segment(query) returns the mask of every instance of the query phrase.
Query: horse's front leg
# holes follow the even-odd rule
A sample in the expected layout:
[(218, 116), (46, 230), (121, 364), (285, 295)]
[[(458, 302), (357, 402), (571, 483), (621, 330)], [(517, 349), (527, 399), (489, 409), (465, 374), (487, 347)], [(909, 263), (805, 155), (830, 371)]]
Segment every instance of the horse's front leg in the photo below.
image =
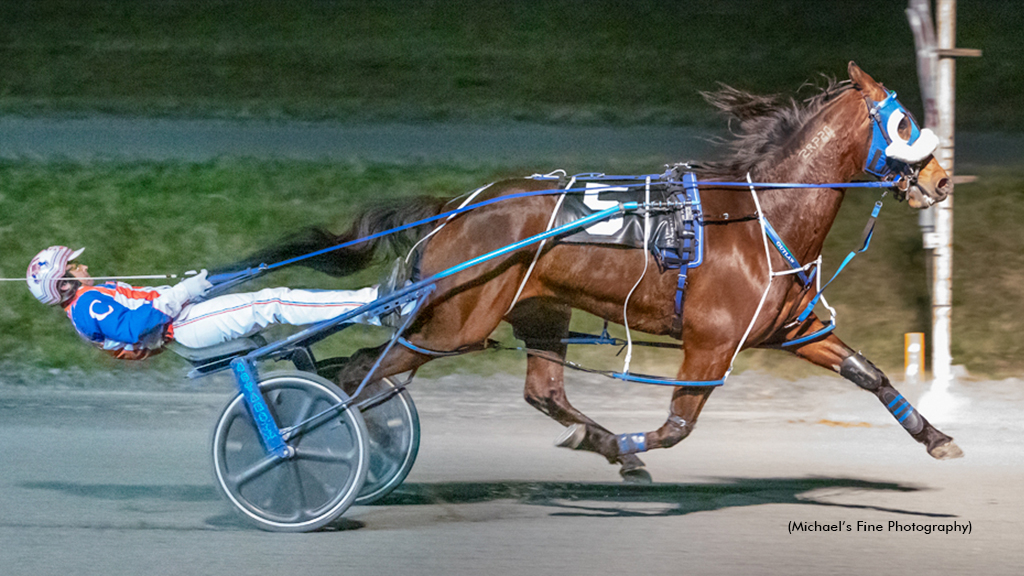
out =
[(508, 316), (508, 321), (513, 325), (516, 337), (523, 340), (529, 350), (524, 396), (527, 403), (568, 428), (556, 441), (556, 446), (595, 452), (604, 456), (612, 463), (620, 463), (620, 474), (628, 480), (649, 481), (642, 460), (633, 454), (620, 454), (616, 436), (571, 405), (564, 390), (564, 360), (568, 346), (561, 341), (568, 335), (571, 310), (569, 306), (549, 299), (533, 298), (519, 303)]
[[(791, 351), (798, 356), (818, 365), (834, 371), (867, 391), (872, 392), (908, 433), (916, 440), (924, 445), (931, 456), (937, 459), (949, 459), (961, 457), (963, 453), (950, 437), (935, 428), (893, 387), (885, 374), (859, 353), (855, 352), (832, 333), (824, 338), (793, 347)], [(816, 318), (811, 327), (800, 331), (802, 333), (810, 333), (824, 326)]]

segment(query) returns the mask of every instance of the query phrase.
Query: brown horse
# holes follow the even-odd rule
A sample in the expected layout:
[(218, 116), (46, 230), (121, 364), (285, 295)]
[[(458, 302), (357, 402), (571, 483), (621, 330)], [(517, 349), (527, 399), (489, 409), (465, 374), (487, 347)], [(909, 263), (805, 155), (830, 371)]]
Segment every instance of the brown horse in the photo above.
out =
[[(745, 217), (758, 212), (751, 190), (701, 185), (704, 217), (717, 223), (705, 229), (707, 251), (702, 265), (690, 271), (685, 291), (686, 309), (681, 327), (674, 330), (677, 274), (663, 271), (639, 249), (549, 242), (539, 249), (533, 245), (442, 279), (404, 336), (413, 346), (393, 346), (376, 374), (386, 376), (412, 370), (436, 357), (425, 351), (460, 351), (484, 341), (504, 319), (529, 348), (525, 401), (568, 428), (560, 445), (596, 452), (621, 466), (621, 474), (646, 476), (636, 452), (673, 446), (690, 434), (713, 386), (678, 386), (674, 390), (666, 423), (628, 443), (571, 406), (563, 388), (565, 344), (572, 309), (578, 308), (613, 322), (624, 323), (623, 306), (637, 279), (643, 277), (628, 300), (628, 327), (652, 334), (681, 336), (685, 357), (677, 376), (680, 381), (714, 381), (725, 377), (738, 348), (780, 348), (783, 343), (814, 333), (826, 325), (813, 314), (801, 322), (796, 319), (815, 293), (793, 275), (782, 276), (768, 286), (768, 257), (776, 270), (787, 266), (778, 253), (767, 253), (758, 219)], [(735, 120), (731, 154), (724, 161), (693, 166), (700, 180), (772, 182), (845, 183), (864, 172), (869, 160), (895, 167), (904, 185), (897, 193), (918, 209), (943, 200), (952, 190), (951, 180), (928, 151), (920, 160), (870, 157), (877, 105), (889, 96), (882, 86), (851, 62), (848, 68), (850, 82), (835, 83), (805, 102), (757, 96), (726, 87), (704, 97)], [(498, 202), (456, 216), (420, 245), (422, 275), (428, 276), (547, 229), (557, 196), (535, 196)], [(783, 349), (846, 378), (874, 394), (935, 459), (955, 458), (963, 454), (950, 437), (937, 430), (906, 402), (880, 370), (831, 333)], [(757, 195), (761, 210), (801, 264), (817, 259), (845, 194), (841, 187), (804, 190), (761, 189)], [(383, 213), (366, 213), (349, 232), (336, 237), (326, 234), (265, 252), (253, 260), (287, 256), (334, 244), (442, 210), (441, 202), (419, 197)], [(372, 243), (320, 256), (312, 265), (332, 273), (345, 273), (367, 264)], [(340, 385), (351, 388), (365, 375), (383, 348), (359, 350), (336, 376)], [(476, 200), (551, 187), (550, 182), (522, 179), (498, 182), (486, 188)], [(892, 138), (907, 141), (916, 127), (909, 118), (891, 126)]]

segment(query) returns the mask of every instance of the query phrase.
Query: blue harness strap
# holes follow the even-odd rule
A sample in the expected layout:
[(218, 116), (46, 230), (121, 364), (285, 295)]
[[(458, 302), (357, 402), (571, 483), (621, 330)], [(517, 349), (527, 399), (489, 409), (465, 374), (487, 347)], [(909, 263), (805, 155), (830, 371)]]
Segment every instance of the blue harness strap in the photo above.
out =
[(425, 348), (415, 345), (403, 336), (398, 336), (396, 342), (414, 352), (424, 355), (434, 357), (447, 357), (458, 356), (470, 352), (483, 350), (494, 345), (491, 341), (469, 345), (452, 351), (438, 351)]
[(809, 274), (805, 271), (804, 267), (785, 244), (778, 233), (766, 218), (763, 220), (766, 234), (773, 245), (790, 267), (791, 269), (796, 270), (798, 276), (805, 287), (810, 285), (816, 273), (816, 269)]
[(724, 385), (725, 377), (717, 380), (699, 381), (684, 381), (661, 377), (639, 374), (618, 372), (609, 374), (608, 375), (613, 378), (629, 382), (658, 385), (694, 387), (715, 387)]
[(824, 291), (836, 278), (839, 274), (850, 262), (857, 254), (865, 252), (869, 247), (873, 234), (876, 221), (882, 206), (882, 201), (878, 200), (875, 204), (864, 230), (862, 236), (861, 248), (850, 252), (845, 258), (831, 278), (822, 286), (811, 300), (803, 311), (797, 318), (797, 322), (801, 323), (807, 319), (820, 299)]
[(812, 333), (792, 340), (787, 341), (781, 344), (782, 347), (788, 347), (797, 345), (812, 341), (831, 333), (836, 327), (835, 321), (831, 321), (826, 325), (823, 328)]
[(701, 199), (695, 173), (686, 171), (683, 175), (683, 199), (684, 209), (689, 212), (683, 220), (682, 225), (684, 229), (679, 248), (679, 254), (681, 262), (678, 272), (676, 290), (674, 297), (674, 331), (681, 337), (682, 331), (685, 291), (687, 280), (688, 270), (701, 265), (703, 261), (704, 245), (704, 227), (702, 219)]

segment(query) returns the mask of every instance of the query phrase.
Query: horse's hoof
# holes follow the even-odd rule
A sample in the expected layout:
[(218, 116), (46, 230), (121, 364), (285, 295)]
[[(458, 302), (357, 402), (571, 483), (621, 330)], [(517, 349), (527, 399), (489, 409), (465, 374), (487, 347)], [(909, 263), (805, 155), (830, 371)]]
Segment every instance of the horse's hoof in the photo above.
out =
[(571, 449), (577, 449), (581, 444), (585, 438), (586, 434), (586, 429), (584, 425), (577, 423), (568, 427), (555, 439), (555, 447), (565, 447)]
[(620, 469), (620, 475), (625, 483), (630, 484), (651, 484), (653, 480), (650, 474), (643, 468), (635, 468), (630, 470)]
[(929, 450), (929, 454), (935, 459), (944, 460), (954, 459), (963, 457), (964, 453), (953, 441), (950, 441)]

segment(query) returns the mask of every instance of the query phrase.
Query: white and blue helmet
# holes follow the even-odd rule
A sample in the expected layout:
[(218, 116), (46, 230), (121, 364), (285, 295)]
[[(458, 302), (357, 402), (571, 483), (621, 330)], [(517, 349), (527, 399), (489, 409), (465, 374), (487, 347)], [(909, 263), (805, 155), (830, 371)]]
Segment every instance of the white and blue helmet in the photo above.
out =
[(29, 289), (40, 302), (47, 305), (53, 305), (61, 303), (61, 295), (58, 289), (58, 283), (66, 275), (68, 262), (75, 259), (83, 253), (84, 249), (72, 250), (64, 246), (52, 246), (40, 252), (31, 260), (26, 274), (26, 278)]

